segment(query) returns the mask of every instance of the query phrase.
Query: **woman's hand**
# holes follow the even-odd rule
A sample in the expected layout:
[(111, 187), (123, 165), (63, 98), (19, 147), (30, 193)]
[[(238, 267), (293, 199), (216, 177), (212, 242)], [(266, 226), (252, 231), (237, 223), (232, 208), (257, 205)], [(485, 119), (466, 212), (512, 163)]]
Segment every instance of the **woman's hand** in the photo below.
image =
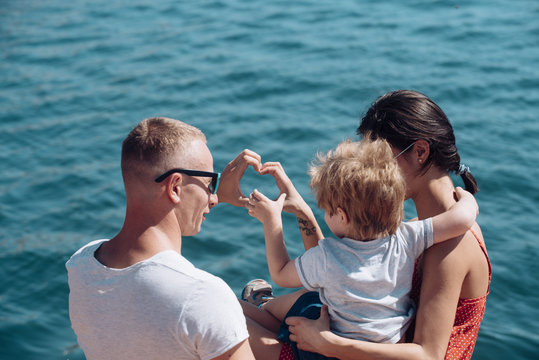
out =
[(217, 193), (219, 202), (225, 202), (235, 206), (242, 207), (248, 202), (248, 198), (243, 195), (240, 185), (241, 179), (245, 172), (248, 166), (252, 166), (255, 170), (260, 173), (261, 167), (261, 156), (251, 150), (245, 149), (232, 161), (226, 166), (221, 175)]
[(259, 173), (263, 175), (269, 174), (275, 178), (276, 184), (279, 189), (281, 194), (285, 193), (287, 195), (284, 204), (283, 210), (297, 215), (307, 205), (285, 172), (282, 166), (279, 162), (268, 162), (263, 164)]
[(289, 326), (290, 336), (290, 340), (296, 342), (299, 349), (307, 351), (319, 353), (328, 356), (326, 347), (330, 342), (327, 340), (334, 335), (330, 330), (330, 321), (327, 306), (323, 305), (319, 319), (315, 320), (311, 320), (303, 317), (290, 317), (286, 319), (286, 322)]

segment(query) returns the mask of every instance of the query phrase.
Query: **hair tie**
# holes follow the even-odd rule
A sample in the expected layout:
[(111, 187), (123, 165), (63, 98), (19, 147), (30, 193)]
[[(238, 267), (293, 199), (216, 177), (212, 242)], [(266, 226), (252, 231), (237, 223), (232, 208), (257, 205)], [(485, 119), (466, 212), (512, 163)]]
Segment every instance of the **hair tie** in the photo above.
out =
[(457, 175), (463, 175), (469, 172), (470, 170), (471, 169), (467, 166), (461, 163), (459, 166), (458, 170), (456, 172)]

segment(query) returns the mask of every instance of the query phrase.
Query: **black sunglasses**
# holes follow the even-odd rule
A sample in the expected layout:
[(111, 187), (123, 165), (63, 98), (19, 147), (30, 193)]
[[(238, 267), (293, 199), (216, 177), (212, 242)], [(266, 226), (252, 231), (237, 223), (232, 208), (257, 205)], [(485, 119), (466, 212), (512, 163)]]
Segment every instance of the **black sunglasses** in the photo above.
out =
[(158, 183), (163, 181), (169, 176), (174, 173), (181, 173), (185, 174), (189, 176), (209, 177), (213, 178), (212, 179), (211, 183), (207, 186), (211, 194), (215, 194), (217, 190), (219, 182), (220, 177), (220, 173), (202, 171), (196, 170), (181, 169), (172, 169), (166, 172), (154, 179), (154, 181)]

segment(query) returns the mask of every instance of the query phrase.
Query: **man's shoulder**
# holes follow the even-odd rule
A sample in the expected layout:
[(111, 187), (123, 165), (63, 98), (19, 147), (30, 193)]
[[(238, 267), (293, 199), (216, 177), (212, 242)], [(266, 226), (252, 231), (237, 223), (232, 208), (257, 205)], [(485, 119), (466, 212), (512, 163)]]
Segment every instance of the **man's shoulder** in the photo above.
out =
[(83, 246), (74, 253), (66, 263), (66, 267), (69, 268), (77, 264), (78, 261), (84, 260), (92, 256), (97, 249), (103, 242), (108, 241), (108, 239), (101, 239), (95, 240), (90, 242)]
[(234, 296), (232, 291), (225, 281), (217, 276), (196, 267), (184, 257), (177, 253), (168, 251), (157, 255), (145, 262), (145, 267), (144, 276), (148, 276), (149, 283), (153, 286), (164, 288), (168, 288), (174, 291), (180, 288), (189, 289), (189, 293), (214, 293), (223, 296)]

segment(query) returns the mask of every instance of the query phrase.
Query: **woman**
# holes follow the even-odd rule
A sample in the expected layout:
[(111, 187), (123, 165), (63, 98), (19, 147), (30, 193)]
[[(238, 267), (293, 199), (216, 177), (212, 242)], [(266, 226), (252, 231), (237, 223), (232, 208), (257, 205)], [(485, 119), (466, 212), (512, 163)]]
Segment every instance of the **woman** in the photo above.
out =
[[(298, 343), (298, 348), (342, 359), (372, 358), (381, 359), (456, 359), (467, 359), (471, 358), (481, 320), (484, 314), (486, 298), (488, 294), (491, 275), (490, 265), (479, 226), (475, 224), (465, 235), (434, 246), (425, 252), (423, 259), (416, 264), (415, 297), (420, 293), (413, 343), (377, 344), (342, 338), (330, 332), (328, 314), (323, 308), (321, 317), (317, 320), (295, 317), (286, 319), (291, 334), (290, 339)], [(420, 220), (445, 212), (455, 201), (453, 197), (454, 185), (448, 173), (455, 172), (462, 177), (466, 189), (473, 194), (478, 190), (475, 180), (467, 168), (461, 164), (452, 128), (445, 114), (432, 100), (418, 92), (402, 90), (385, 94), (374, 103), (363, 118), (358, 129), (360, 135), (371, 133), (372, 137), (384, 138), (390, 143), (406, 181), (408, 198), (413, 200)], [(291, 355), (290, 347), (274, 341), (275, 321), (266, 311), (254, 309), (248, 305), (243, 305), (251, 333), (251, 345), (258, 358), (284, 358)], [(282, 191), (291, 191), (290, 203), (301, 203), (295, 191), (275, 169), (269, 172), (275, 175)], [(299, 294), (291, 294), (283, 298), (270, 301), (264, 306), (271, 315), (274, 301), (293, 303)], [(300, 213), (303, 205), (289, 206)], [(272, 313), (277, 318), (282, 319), (283, 313)], [(312, 239), (304, 245), (311, 247)], [(313, 216), (308, 216), (308, 220), (314, 222)]]

